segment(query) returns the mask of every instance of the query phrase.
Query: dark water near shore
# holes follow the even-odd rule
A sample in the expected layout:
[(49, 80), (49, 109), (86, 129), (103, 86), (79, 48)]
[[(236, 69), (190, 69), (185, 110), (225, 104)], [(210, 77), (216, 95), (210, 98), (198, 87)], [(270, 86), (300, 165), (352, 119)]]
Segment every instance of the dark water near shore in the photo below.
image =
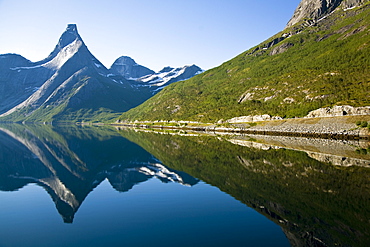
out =
[[(366, 246), (370, 240), (370, 157), (365, 146), (344, 148), (341, 155), (329, 154), (322, 155), (318, 152), (306, 152), (257, 143), (248, 137), (204, 136), (183, 136), (166, 133), (151, 133), (100, 127), (17, 125), (0, 125), (0, 246), (258, 246)], [(343, 145), (329, 144), (335, 149), (341, 149)]]

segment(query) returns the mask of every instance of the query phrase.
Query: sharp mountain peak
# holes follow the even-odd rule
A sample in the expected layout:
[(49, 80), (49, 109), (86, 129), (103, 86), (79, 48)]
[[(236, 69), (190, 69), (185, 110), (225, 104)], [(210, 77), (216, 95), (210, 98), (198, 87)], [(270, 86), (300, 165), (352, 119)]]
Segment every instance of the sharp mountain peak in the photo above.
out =
[(36, 63), (41, 64), (51, 60), (57, 56), (65, 47), (70, 46), (74, 42), (80, 45), (84, 45), (84, 43), (82, 39), (77, 30), (77, 25), (75, 24), (68, 24), (66, 29), (61, 36), (57, 44), (54, 49), (49, 55), (49, 56), (41, 61), (40, 61)]
[(0, 117), (12, 121), (72, 121), (83, 121), (100, 118), (100, 114), (105, 119), (112, 119), (121, 113), (140, 104), (159, 91), (165, 86), (173, 82), (189, 78), (195, 75), (198, 71), (187, 72), (183, 71), (171, 74), (171, 77), (166, 79), (156, 76), (156, 84), (141, 79), (142, 77), (155, 74), (155, 72), (136, 63), (132, 58), (125, 56), (118, 58), (109, 70), (91, 53), (79, 34), (76, 24), (68, 24), (54, 49), (47, 58), (37, 62), (32, 62), (18, 55), (10, 54), (0, 56), (0, 83), (0, 99)]
[(57, 50), (57, 48), (61, 49), (68, 45), (77, 39), (81, 41), (82, 41), (82, 39), (79, 34), (77, 30), (77, 25), (75, 24), (68, 24), (66, 29), (64, 33), (62, 34), (56, 47)]

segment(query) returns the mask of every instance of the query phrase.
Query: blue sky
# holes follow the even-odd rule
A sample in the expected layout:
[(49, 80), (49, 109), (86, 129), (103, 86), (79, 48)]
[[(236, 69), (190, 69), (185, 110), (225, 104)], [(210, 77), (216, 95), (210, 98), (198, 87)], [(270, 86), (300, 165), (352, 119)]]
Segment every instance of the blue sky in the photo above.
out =
[(0, 54), (9, 53), (17, 53), (32, 61), (38, 61), (44, 58), (52, 51), (61, 35), (69, 23), (76, 23), (81, 36), (90, 50), (108, 69), (117, 57), (124, 55), (132, 57), (138, 63), (157, 71), (166, 66), (178, 67), (188, 64), (195, 64), (206, 70), (215, 67), (263, 41), (274, 34), (282, 30), (292, 15), (301, 0), (164, 0), (15, 0), (0, 0)]

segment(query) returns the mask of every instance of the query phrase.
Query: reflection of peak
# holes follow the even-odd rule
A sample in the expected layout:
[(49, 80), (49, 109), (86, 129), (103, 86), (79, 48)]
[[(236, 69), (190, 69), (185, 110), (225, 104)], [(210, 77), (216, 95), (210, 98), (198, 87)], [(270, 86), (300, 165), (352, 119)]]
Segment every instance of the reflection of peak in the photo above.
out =
[(115, 132), (111, 134), (111, 129), (106, 130), (89, 128), (67, 127), (60, 128), (48, 125), (34, 125), (30, 126), (14, 124), (0, 126), (0, 189), (9, 191), (16, 190), (30, 183), (35, 183), (45, 189), (52, 199), (58, 211), (65, 223), (72, 223), (75, 214), (89, 193), (107, 178), (113, 188), (122, 192), (128, 191), (136, 185), (155, 177), (164, 182), (175, 182), (186, 185), (195, 185), (198, 180), (184, 173), (169, 169), (161, 164), (149, 153), (137, 145), (120, 136)]
[(180, 184), (189, 186), (192, 185), (185, 182), (183, 177), (178, 173), (174, 172), (176, 171), (171, 170), (163, 165), (158, 163), (154, 163), (156, 164), (151, 164), (147, 166), (139, 167), (138, 171), (146, 175), (152, 176), (157, 178), (161, 180), (163, 182), (176, 182)]
[(178, 183), (187, 186), (192, 186), (200, 181), (196, 179), (183, 172), (177, 171), (170, 169), (163, 165), (158, 163), (141, 163), (136, 165), (132, 163), (132, 167), (127, 168), (120, 166), (108, 171), (108, 179), (113, 188), (114, 188), (118, 191), (123, 192), (129, 191), (131, 189), (137, 184), (144, 182), (154, 177), (160, 180), (165, 183), (172, 182)]
[(126, 169), (120, 170), (114, 169), (116, 171), (112, 172), (110, 170), (108, 177), (109, 183), (111, 184), (114, 189), (120, 192), (126, 192), (130, 190), (137, 184), (147, 181), (150, 177), (142, 173), (136, 171), (138, 170), (135, 169), (130, 168)]
[(38, 180), (42, 183), (46, 186), (47, 186), (52, 190), (53, 190), (56, 195), (59, 199), (67, 204), (72, 208), (76, 210), (79, 206), (79, 203), (76, 198), (74, 194), (56, 177), (51, 177), (53, 178), (49, 178)]
[(59, 213), (62, 217), (65, 223), (72, 223), (74, 216), (75, 212), (77, 211), (79, 207), (81, 202), (77, 199), (75, 194), (62, 183), (59, 178), (55, 177), (50, 178), (42, 179), (37, 182), (44, 187), (51, 196), (54, 202)]

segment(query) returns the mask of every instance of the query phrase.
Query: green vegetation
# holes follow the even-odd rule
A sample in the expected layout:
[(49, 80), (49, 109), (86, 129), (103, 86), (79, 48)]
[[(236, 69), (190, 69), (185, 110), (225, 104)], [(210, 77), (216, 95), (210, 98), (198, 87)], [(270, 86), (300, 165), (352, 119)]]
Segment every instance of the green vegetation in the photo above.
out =
[(366, 128), (367, 127), (370, 131), (370, 124), (366, 121), (356, 121), (356, 125), (361, 128)]
[[(125, 113), (119, 118), (123, 121), (146, 120), (189, 120), (203, 122), (215, 122), (219, 120), (240, 116), (265, 114), (276, 115), (287, 118), (305, 116), (309, 111), (322, 107), (337, 105), (365, 106), (370, 104), (370, 3), (361, 7), (346, 11), (338, 10), (314, 26), (304, 27), (297, 25), (279, 33), (257, 46), (243, 53), (218, 67), (205, 72), (188, 80), (175, 83), (165, 88), (159, 93), (141, 105)], [(271, 45), (274, 40), (278, 40), (277, 44)]]
[(93, 109), (89, 108), (83, 108), (77, 109), (69, 108), (67, 103), (62, 103), (64, 104), (53, 106), (42, 106), (34, 111), (29, 107), (25, 109), (18, 110), (18, 111), (12, 114), (2, 118), (1, 121), (22, 122), (24, 121), (32, 123), (39, 122), (49, 122), (47, 123), (56, 122), (72, 123), (79, 122), (99, 122), (106, 123), (111, 122), (118, 117), (120, 113), (115, 112), (110, 109), (104, 108)]
[(356, 149), (356, 151), (358, 154), (365, 155), (370, 154), (370, 146), (366, 149), (362, 148), (358, 149)]

